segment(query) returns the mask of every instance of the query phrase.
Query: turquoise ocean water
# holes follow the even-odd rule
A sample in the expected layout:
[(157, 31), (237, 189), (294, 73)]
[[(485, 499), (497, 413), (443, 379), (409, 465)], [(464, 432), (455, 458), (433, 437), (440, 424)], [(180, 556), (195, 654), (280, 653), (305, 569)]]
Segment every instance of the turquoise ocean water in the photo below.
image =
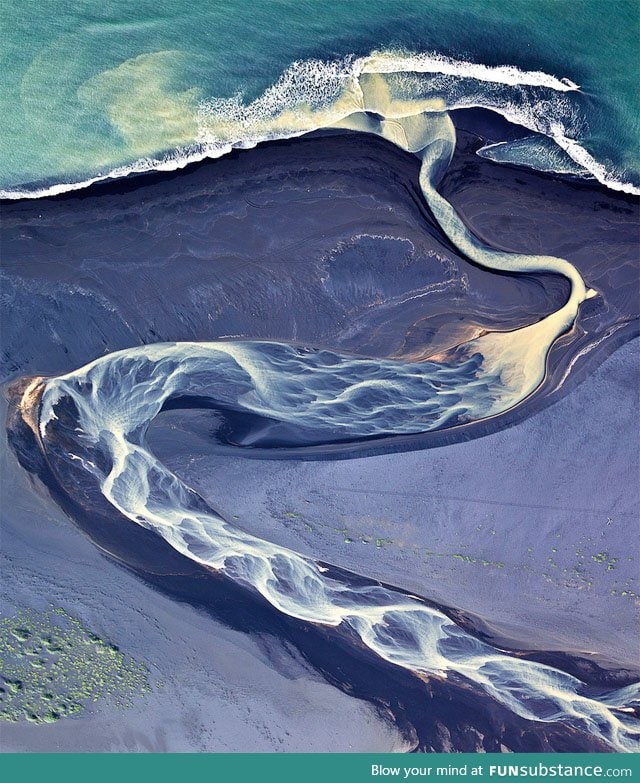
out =
[(251, 146), (265, 139), (291, 136), (333, 123), (336, 104), (350, 88), (355, 73), (393, 70), (402, 97), (437, 98), (449, 108), (472, 106), (490, 107), (532, 131), (532, 140), (491, 148), (486, 156), (546, 169), (574, 170), (592, 175), (611, 188), (632, 191), (640, 187), (638, 60), (640, 52), (640, 4), (634, 0), (270, 0), (153, 0), (96, 2), (5, 0), (1, 37), (2, 79), (0, 114), (0, 188), (6, 196), (42, 195), (107, 176), (120, 176), (132, 170), (175, 167), (195, 158), (222, 154), (235, 146)]

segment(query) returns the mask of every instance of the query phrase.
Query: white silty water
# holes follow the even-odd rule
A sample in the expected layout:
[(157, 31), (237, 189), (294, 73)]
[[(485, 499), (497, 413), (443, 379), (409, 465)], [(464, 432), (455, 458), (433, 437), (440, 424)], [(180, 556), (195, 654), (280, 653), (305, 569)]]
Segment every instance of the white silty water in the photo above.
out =
[(508, 654), (470, 635), (445, 615), (418, 599), (380, 585), (353, 586), (331, 575), (315, 561), (238, 529), (209, 507), (153, 455), (145, 443), (148, 426), (170, 398), (183, 395), (205, 396), (224, 409), (253, 414), (303, 430), (320, 442), (421, 432), (499, 415), (534, 392), (544, 378), (547, 352), (558, 336), (573, 327), (580, 304), (591, 294), (574, 266), (559, 258), (510, 254), (486, 248), (467, 230), (451, 206), (436, 192), (436, 182), (451, 156), (456, 137), (448, 115), (430, 103), (397, 100), (383, 76), (362, 74), (351, 108), (335, 125), (378, 134), (423, 158), (420, 182), (427, 204), (451, 241), (474, 262), (489, 269), (518, 273), (553, 272), (566, 276), (572, 288), (566, 303), (556, 312), (534, 324), (511, 332), (488, 334), (464, 344), (438, 360), (415, 363), (362, 358), (268, 342), (171, 343), (137, 347), (105, 356), (74, 372), (46, 381), (40, 408), (39, 429), (45, 451), (63, 431), (68, 457), (94, 476), (106, 500), (126, 518), (158, 534), (180, 553), (258, 592), (279, 611), (303, 621), (351, 628), (368, 648), (388, 662), (423, 675), (463, 677), (521, 717), (535, 721), (564, 723), (625, 751), (638, 750), (639, 726), (625, 708), (640, 696), (638, 684), (593, 698), (580, 680), (557, 669)]

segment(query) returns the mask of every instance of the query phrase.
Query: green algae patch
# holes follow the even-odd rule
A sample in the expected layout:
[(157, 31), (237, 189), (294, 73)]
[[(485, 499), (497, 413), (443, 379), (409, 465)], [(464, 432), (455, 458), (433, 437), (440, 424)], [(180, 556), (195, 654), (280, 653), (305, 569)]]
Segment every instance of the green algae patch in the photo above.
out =
[(598, 552), (597, 554), (593, 555), (591, 559), (597, 564), (606, 566), (607, 570), (614, 570), (615, 566), (619, 558), (611, 557), (608, 552), (604, 551), (605, 552)]
[(134, 698), (150, 691), (147, 668), (121, 652), (117, 646), (103, 639), (83, 626), (81, 622), (61, 608), (52, 608), (46, 611), (24, 610), (9, 618), (0, 618), (0, 719), (10, 721), (26, 721), (39, 724), (49, 724), (78, 713), (92, 703), (104, 698), (116, 707), (125, 708), (131, 705)]

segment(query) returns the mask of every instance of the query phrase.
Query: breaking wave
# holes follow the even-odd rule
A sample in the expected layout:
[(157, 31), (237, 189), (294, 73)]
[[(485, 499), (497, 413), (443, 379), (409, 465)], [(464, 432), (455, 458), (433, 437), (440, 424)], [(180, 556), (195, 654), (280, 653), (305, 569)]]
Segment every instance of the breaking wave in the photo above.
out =
[[(39, 198), (85, 188), (97, 182), (145, 172), (176, 170), (203, 159), (220, 157), (235, 149), (252, 147), (265, 141), (293, 138), (316, 130), (342, 127), (349, 117), (364, 110), (375, 111), (374, 107), (363, 105), (362, 95), (368, 81), (382, 76), (393, 93), (400, 112), (402, 103), (427, 105), (441, 111), (477, 107), (494, 111), (514, 123), (546, 137), (574, 163), (608, 188), (629, 193), (640, 193), (640, 187), (608, 162), (597, 160), (580, 142), (589, 132), (578, 100), (579, 86), (569, 80), (537, 71), (524, 71), (510, 65), (492, 66), (452, 59), (437, 54), (382, 51), (361, 58), (351, 57), (329, 62), (312, 60), (294, 62), (259, 98), (247, 103), (242, 95), (204, 100), (194, 107), (197, 135), (189, 145), (166, 151), (149, 150), (149, 154), (105, 171), (97, 171), (77, 181), (37, 183), (30, 187), (8, 188), (0, 192), (0, 197), (8, 199)], [(129, 128), (117, 128), (125, 138), (134, 131)], [(119, 98), (127, 85), (118, 83)], [(123, 69), (122, 79), (127, 79), (128, 69)], [(135, 133), (137, 144), (140, 136), (139, 128)], [(162, 113), (158, 110), (158, 121), (162, 122)]]

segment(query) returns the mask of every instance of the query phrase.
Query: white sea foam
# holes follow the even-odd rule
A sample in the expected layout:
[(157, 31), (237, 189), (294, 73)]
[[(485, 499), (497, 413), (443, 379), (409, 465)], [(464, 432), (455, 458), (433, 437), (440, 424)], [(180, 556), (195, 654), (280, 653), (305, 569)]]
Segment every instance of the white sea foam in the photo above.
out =
[(609, 168), (604, 164), (598, 161), (577, 141), (568, 136), (565, 127), (561, 122), (552, 120), (548, 124), (542, 125), (531, 112), (524, 107), (512, 104), (488, 104), (475, 98), (456, 103), (451, 109), (468, 108), (482, 108), (491, 110), (501, 115), (511, 123), (522, 126), (530, 130), (546, 135), (551, 139), (581, 168), (588, 172), (601, 184), (611, 190), (634, 195), (640, 195), (640, 187), (624, 180), (620, 174), (613, 168)]
[(504, 141), (486, 145), (477, 150), (476, 154), (491, 161), (501, 163), (508, 163), (523, 167), (551, 173), (569, 174), (574, 176), (593, 179), (588, 171), (577, 164), (557, 145), (547, 137), (539, 135), (535, 135), (509, 142)]
[(508, 65), (492, 66), (449, 58), (437, 53), (404, 53), (400, 51), (375, 51), (369, 57), (358, 59), (356, 67), (360, 72), (386, 73), (405, 72), (441, 74), (462, 78), (469, 78), (486, 82), (517, 86), (538, 86), (561, 92), (579, 91), (579, 86), (567, 78), (558, 78), (540, 71), (524, 71), (515, 66)]
[[(314, 130), (336, 126), (347, 116), (362, 109), (362, 84), (370, 76), (384, 73), (397, 89), (405, 81), (405, 100), (414, 104), (420, 96), (425, 103), (439, 101), (441, 110), (476, 107), (495, 111), (511, 122), (549, 137), (580, 166), (590, 172), (600, 183), (613, 190), (640, 195), (640, 188), (629, 182), (609, 164), (597, 160), (578, 140), (587, 133), (578, 105), (571, 99), (580, 88), (568, 79), (536, 71), (524, 71), (514, 66), (490, 66), (449, 58), (433, 53), (410, 53), (386, 51), (359, 58), (350, 57), (330, 62), (311, 60), (295, 62), (257, 99), (247, 104), (239, 95), (232, 98), (214, 98), (201, 102), (198, 112), (199, 133), (193, 144), (162, 155), (150, 155), (78, 181), (63, 182), (31, 188), (10, 188), (0, 191), (0, 198), (13, 199), (46, 197), (84, 188), (98, 182), (146, 172), (176, 170), (206, 158), (218, 158), (237, 148), (253, 147), (265, 141), (298, 137)], [(397, 93), (394, 99), (401, 113), (405, 111)]]
[(184, 168), (192, 163), (198, 162), (208, 158), (220, 157), (231, 151), (231, 147), (220, 151), (219, 155), (213, 155), (211, 150), (200, 150), (195, 147), (191, 149), (177, 150), (163, 157), (149, 157), (139, 159), (132, 164), (116, 167), (104, 173), (99, 173), (86, 179), (70, 182), (61, 182), (49, 185), (45, 185), (29, 190), (10, 189), (0, 190), (0, 198), (9, 200), (28, 199), (35, 199), (54, 196), (69, 192), (85, 189), (97, 183), (125, 178), (132, 175), (141, 174), (156, 171), (171, 171)]

